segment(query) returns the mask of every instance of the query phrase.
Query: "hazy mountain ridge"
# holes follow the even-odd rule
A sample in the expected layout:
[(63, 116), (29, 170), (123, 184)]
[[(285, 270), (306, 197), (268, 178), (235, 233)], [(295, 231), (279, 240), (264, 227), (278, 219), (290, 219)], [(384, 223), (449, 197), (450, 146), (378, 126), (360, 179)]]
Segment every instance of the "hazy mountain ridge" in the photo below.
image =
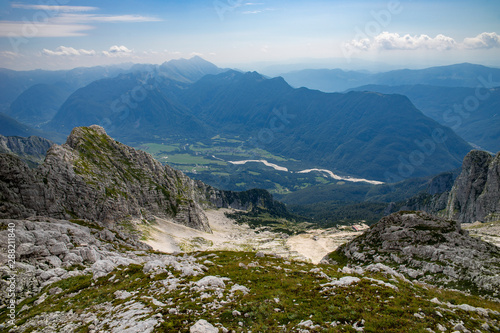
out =
[[(46, 128), (64, 133), (68, 133), (75, 126), (89, 126), (93, 124), (99, 124), (107, 128), (111, 135), (121, 139), (128, 136), (128, 141), (133, 141), (151, 139), (162, 132), (168, 135), (184, 135), (191, 130), (196, 135), (203, 135), (206, 127), (187, 112), (185, 108), (169, 101), (161, 90), (167, 89), (177, 91), (177, 86), (183, 84), (163, 78), (160, 83), (144, 81), (149, 77), (147, 73), (130, 73), (121, 75), (115, 78), (96, 81), (72, 94), (66, 101), (51, 121), (47, 124)], [(141, 91), (140, 100), (131, 99), (129, 92), (138, 87), (145, 87)]]
[[(306, 87), (327, 92), (339, 92), (369, 84), (395, 86), (421, 84), (448, 87), (470, 87), (475, 88), (483, 82), (478, 79), (482, 78), (486, 83), (488, 79), (493, 82), (500, 80), (500, 69), (467, 63), (445, 66), (441, 66), (415, 70), (405, 69), (396, 70), (378, 73), (370, 73), (351, 71), (344, 71), (340, 69), (308, 69), (281, 74), (293, 87)], [(489, 85), (485, 88), (491, 88), (496, 85)]]
[[(268, 141), (259, 143), (264, 147), (274, 153), (313, 163), (317, 166), (349, 173), (356, 169), (356, 175), (388, 181), (385, 176), (387, 171), (397, 174), (398, 156), (403, 152), (409, 152), (420, 149), (414, 141), (432, 137), (433, 130), (443, 131), (450, 140), (443, 145), (438, 144), (429, 164), (419, 166), (412, 176), (416, 177), (456, 168), (469, 149), (467, 144), (448, 129), (429, 119), (416, 109), (406, 97), (402, 96), (367, 93), (330, 94), (306, 89), (292, 89), (280, 78), (267, 80), (256, 73), (227, 72), (215, 77), (205, 77), (184, 91), (184, 98), (192, 103), (189, 106), (199, 118), (223, 131), (253, 137), (255, 142), (260, 134), (275, 125)], [(201, 102), (197, 102), (196, 96), (200, 96)]]

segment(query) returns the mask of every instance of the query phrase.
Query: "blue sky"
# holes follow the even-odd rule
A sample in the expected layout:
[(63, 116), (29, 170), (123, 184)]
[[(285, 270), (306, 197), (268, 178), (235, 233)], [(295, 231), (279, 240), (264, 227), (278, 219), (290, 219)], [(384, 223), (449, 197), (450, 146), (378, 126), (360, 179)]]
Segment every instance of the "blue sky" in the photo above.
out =
[(140, 63), (161, 63), (167, 60), (198, 55), (222, 67), (238, 67), (246, 69), (258, 69), (264, 65), (299, 62), (308, 63), (317, 62), (320, 67), (333, 67), (349, 68), (356, 66), (374, 70), (385, 66), (418, 68), (464, 62), (470, 62), (500, 67), (500, 1), (494, 0), (465, 1), (461, 0), (444, 0), (438, 1), (418, 0), (358, 1), (354, 0), (314, 1), (252, 0), (165, 1), (153, 0), (131, 1), (90, 0), (84, 1), (70, 0), (10, 1), (0, 0), (0, 67), (19, 69), (54, 69), (133, 62)]

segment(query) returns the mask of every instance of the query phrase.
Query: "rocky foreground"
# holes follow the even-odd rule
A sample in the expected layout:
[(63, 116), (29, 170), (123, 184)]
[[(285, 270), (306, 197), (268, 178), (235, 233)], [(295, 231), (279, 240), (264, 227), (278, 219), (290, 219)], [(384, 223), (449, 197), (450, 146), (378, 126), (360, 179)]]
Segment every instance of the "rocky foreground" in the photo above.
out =
[[(499, 248), (470, 236), (454, 221), (437, 218), (422, 212), (399, 212), (384, 218), (364, 233), (329, 255), (318, 265), (301, 261), (283, 234), (260, 230), (249, 232), (255, 245), (249, 246), (241, 235), (219, 234), (229, 224), (209, 225), (206, 209), (231, 208), (265, 212), (288, 227), (297, 228), (297, 223), (286, 221), (286, 208), (265, 191), (230, 192), (218, 190), (157, 162), (149, 155), (114, 141), (98, 126), (75, 128), (64, 145), (52, 145), (42, 165), (32, 168), (12, 154), (0, 154), (0, 219), (0, 258), (0, 332), (192, 332), (447, 332), (500, 332), (500, 255)], [(464, 188), (481, 183), (481, 191), (470, 192), (464, 197), (486, 201), (492, 207), (485, 216), (492, 220), (496, 215), (494, 177), (489, 174), (486, 184), (462, 177)], [(329, 231), (304, 234), (309, 244), (328, 244)], [(160, 248), (166, 238), (174, 239), (169, 245), (188, 252), (166, 253), (155, 251), (145, 241)], [(183, 243), (193, 232), (186, 232), (185, 237), (174, 231), (180, 229), (195, 230), (193, 242)], [(496, 162), (486, 158), (484, 163), (494, 175)], [(219, 244), (231, 247), (226, 252), (210, 247)], [(195, 242), (204, 244), (206, 251), (195, 251), (204, 247), (191, 246)], [(297, 234), (295, 245), (306, 244)], [(470, 202), (456, 195), (457, 203)], [(284, 250), (279, 253), (273, 252), (277, 245)], [(472, 206), (459, 204), (456, 208)]]
[(488, 294), (496, 298), (500, 297), (500, 248), (476, 238), (470, 237), (468, 231), (462, 229), (457, 222), (436, 217), (423, 212), (399, 212), (383, 218), (367, 232), (338, 249), (336, 253), (344, 256), (351, 262), (363, 265), (368, 265), (374, 263), (383, 263), (389, 265), (399, 272), (418, 281), (459, 289), (484, 295)]
[[(398, 271), (387, 258), (348, 265), (344, 263), (315, 265), (270, 254), (245, 252), (215, 251), (169, 254), (151, 251), (131, 232), (136, 226), (128, 224), (117, 225), (114, 229), (105, 228), (103, 224), (82, 220), (69, 221), (38, 217), (24, 220), (0, 220), (0, 244), (7, 244), (10, 226), (15, 226), (18, 243), (16, 265), (10, 269), (7, 255), (1, 258), (1, 286), (0, 330), (10, 332), (222, 332), (399, 332), (403, 331), (422, 332), (434, 331), (491, 332), (500, 330), (500, 303), (477, 296), (433, 287)], [(15, 312), (8, 309), (12, 297), (7, 291), (12, 287), (11, 277), (15, 278)], [(379, 230), (382, 236), (386, 233), (376, 226), (358, 240), (371, 239), (370, 231)], [(389, 227), (382, 220), (379, 226)], [(2, 248), (2, 253), (8, 253), (7, 248)], [(392, 246), (382, 246), (390, 251)]]

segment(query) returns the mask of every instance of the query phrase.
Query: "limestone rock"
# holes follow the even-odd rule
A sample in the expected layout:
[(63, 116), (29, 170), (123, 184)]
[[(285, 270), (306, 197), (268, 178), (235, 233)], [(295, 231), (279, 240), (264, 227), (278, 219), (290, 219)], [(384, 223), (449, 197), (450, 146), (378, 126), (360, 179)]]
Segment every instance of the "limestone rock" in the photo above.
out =
[(197, 321), (194, 325), (190, 327), (190, 333), (218, 333), (219, 331), (218, 329), (204, 319), (202, 319)]
[(93, 277), (94, 279), (98, 279), (100, 277), (105, 276), (111, 272), (112, 271), (113, 271), (116, 266), (112, 261), (108, 260), (99, 260), (92, 265), (91, 270), (92, 268)]
[(399, 272), (425, 282), (439, 284), (472, 291), (477, 290), (491, 295), (500, 290), (500, 251), (498, 247), (469, 236), (467, 232), (461, 229), (457, 222), (436, 217), (423, 212), (399, 212), (383, 218), (366, 232), (337, 250), (351, 261), (368, 265), (374, 262), (389, 264)]

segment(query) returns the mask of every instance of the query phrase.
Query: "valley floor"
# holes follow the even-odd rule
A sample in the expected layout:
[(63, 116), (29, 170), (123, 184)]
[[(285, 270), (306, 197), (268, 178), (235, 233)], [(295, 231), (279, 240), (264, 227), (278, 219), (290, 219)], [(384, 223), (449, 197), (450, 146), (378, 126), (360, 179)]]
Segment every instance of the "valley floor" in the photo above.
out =
[(213, 251), (225, 250), (234, 251), (259, 251), (270, 254), (275, 254), (287, 258), (306, 261), (316, 264), (320, 262), (322, 258), (342, 244), (361, 234), (361, 232), (340, 231), (334, 228), (309, 230), (305, 233), (292, 236), (260, 229), (252, 229), (246, 224), (238, 224), (224, 214), (235, 212), (230, 209), (208, 210), (206, 214), (213, 232), (212, 234), (189, 228), (164, 219), (157, 219), (155, 224), (146, 225), (140, 224), (146, 237), (145, 242), (156, 250), (168, 253), (179, 251), (187, 252), (208, 250)]

